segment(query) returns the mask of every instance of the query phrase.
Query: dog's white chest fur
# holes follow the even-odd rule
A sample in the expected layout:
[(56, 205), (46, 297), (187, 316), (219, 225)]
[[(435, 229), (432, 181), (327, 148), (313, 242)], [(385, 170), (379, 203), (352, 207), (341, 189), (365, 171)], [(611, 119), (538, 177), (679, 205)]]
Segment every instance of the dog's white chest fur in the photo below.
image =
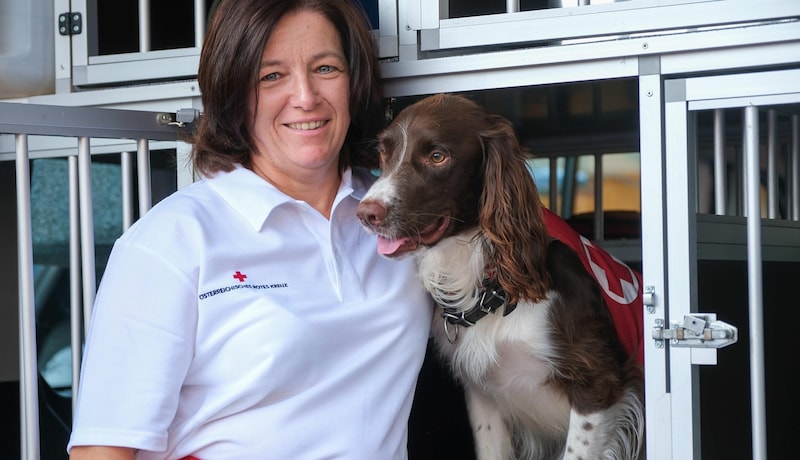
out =
[[(557, 436), (567, 432), (570, 407), (567, 398), (548, 383), (552, 366), (546, 365), (552, 354), (548, 317), (550, 300), (533, 305), (521, 305), (507, 317), (502, 316), (502, 309), (484, 317), (473, 326), (467, 328), (448, 324), (450, 339), (439, 315), (434, 318), (433, 333), (441, 352), (451, 364), (454, 372), (463, 384), (488, 398), (505, 416), (527, 425), (537, 427), (537, 431)], [(483, 279), (485, 268), (481, 246), (474, 237), (468, 235), (449, 238), (418, 255), (420, 274), (427, 289), (432, 292), (438, 303), (461, 309), (470, 309), (477, 302), (476, 280)], [(458, 328), (458, 338), (451, 343), (455, 330)], [(453, 270), (448, 273), (441, 272), (441, 266)], [(447, 258), (448, 264), (441, 264), (441, 258)]]
[(447, 339), (441, 319), (437, 318), (434, 327), (434, 335), (442, 353), (450, 359), (455, 373), (464, 384), (474, 388), (492, 401), (506, 418), (512, 418), (530, 427), (536, 427), (535, 431), (549, 434), (554, 437), (563, 435), (568, 429), (570, 408), (569, 402), (563, 393), (557, 391), (549, 383), (551, 366), (546, 365), (551, 350), (549, 346), (546, 317), (549, 303), (540, 303), (532, 308), (520, 305), (509, 317), (503, 317), (501, 311), (483, 318), (471, 328), (460, 328), (458, 339), (453, 344)]

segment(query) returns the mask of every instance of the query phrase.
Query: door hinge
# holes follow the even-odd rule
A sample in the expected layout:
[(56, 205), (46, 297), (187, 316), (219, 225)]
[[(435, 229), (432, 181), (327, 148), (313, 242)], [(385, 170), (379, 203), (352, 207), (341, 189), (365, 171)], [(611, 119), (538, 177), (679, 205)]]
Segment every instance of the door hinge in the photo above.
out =
[(58, 29), (60, 35), (64, 36), (79, 35), (82, 31), (82, 15), (78, 12), (66, 12), (68, 13), (63, 13), (58, 16)]
[(698, 313), (684, 316), (683, 323), (673, 322), (669, 328), (665, 328), (663, 320), (657, 319), (652, 330), (652, 337), (655, 341), (657, 347), (662, 348), (667, 341), (675, 347), (720, 348), (733, 344), (738, 340), (738, 329), (734, 326), (716, 319), (716, 314)]

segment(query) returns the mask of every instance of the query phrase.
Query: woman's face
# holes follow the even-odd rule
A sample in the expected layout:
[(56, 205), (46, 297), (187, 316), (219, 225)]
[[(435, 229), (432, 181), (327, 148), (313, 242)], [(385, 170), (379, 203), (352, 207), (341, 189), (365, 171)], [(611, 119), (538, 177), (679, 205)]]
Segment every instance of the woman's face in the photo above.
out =
[(262, 56), (257, 93), (259, 97), (250, 99), (254, 123), (253, 134), (256, 150), (252, 156), (254, 170), (278, 186), (285, 180), (300, 181), (321, 179), (338, 173), (338, 156), (350, 125), (349, 102), (349, 71), (338, 32), (324, 16), (312, 11), (298, 11), (287, 15), (280, 20), (266, 44)]

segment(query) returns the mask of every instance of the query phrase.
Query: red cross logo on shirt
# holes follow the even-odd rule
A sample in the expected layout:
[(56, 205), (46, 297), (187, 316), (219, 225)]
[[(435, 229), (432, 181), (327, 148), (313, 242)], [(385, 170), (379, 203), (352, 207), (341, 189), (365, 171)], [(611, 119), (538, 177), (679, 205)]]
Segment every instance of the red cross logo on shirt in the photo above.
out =
[(616, 258), (605, 253), (600, 250), (584, 237), (580, 238), (593, 272), (596, 278), (609, 297), (620, 304), (629, 304), (635, 300), (638, 296), (638, 280), (628, 266), (619, 262)]
[(240, 283), (245, 281), (244, 280), (248, 277), (244, 274), (243, 274), (239, 271), (237, 271), (232, 277), (238, 279)]

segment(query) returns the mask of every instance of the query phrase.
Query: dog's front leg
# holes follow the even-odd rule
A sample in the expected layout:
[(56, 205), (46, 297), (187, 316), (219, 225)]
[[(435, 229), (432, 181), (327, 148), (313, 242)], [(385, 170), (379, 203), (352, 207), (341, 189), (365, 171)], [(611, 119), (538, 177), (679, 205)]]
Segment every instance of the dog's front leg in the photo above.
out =
[(588, 414), (580, 414), (571, 408), (567, 439), (563, 459), (567, 460), (590, 459), (598, 459), (605, 458), (604, 453), (608, 440), (607, 425), (611, 422), (605, 412), (600, 412)]
[(644, 458), (643, 444), (644, 412), (639, 395), (635, 389), (629, 387), (623, 397), (612, 407), (592, 413), (580, 414), (571, 408), (567, 440), (563, 459), (568, 460), (580, 459), (627, 460), (635, 460)]
[(466, 388), (465, 393), (467, 400), (467, 405), (474, 438), (477, 460), (507, 460), (512, 458), (513, 450), (510, 431), (495, 403), (490, 397), (473, 388)]

